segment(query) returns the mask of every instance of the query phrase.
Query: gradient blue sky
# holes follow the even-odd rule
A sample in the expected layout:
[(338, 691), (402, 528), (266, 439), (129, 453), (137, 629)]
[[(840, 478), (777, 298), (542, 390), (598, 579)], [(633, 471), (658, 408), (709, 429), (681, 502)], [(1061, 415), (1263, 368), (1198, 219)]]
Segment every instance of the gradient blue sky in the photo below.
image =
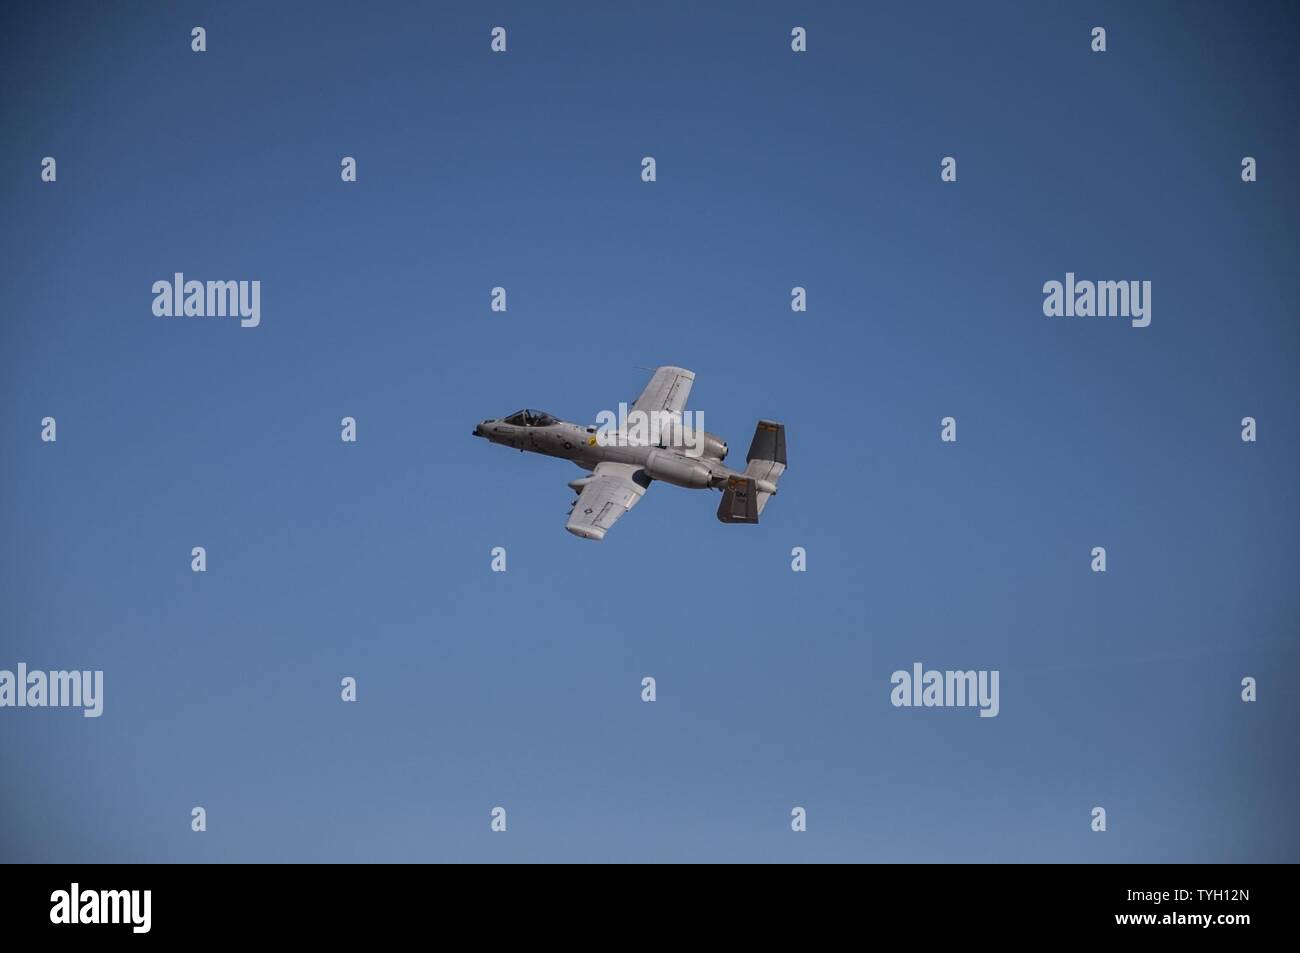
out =
[[(17, 861), (1294, 861), (1298, 858), (1297, 449), (1297, 67), (1295, 7), (1220, 3), (812, 4), (206, 4), (7, 4), (0, 36), (0, 289), (0, 667), (104, 669), (105, 713), (0, 709), (0, 858)], [(578, 421), (632, 398), (662, 362), (697, 371), (691, 406), (742, 455), (759, 416), (786, 421), (791, 468), (758, 527), (716, 521), (717, 496), (660, 485), (598, 546), (563, 532), (575, 467), (474, 441), (473, 423), (529, 405)], [(891, 707), (889, 673), (913, 664), (1001, 670), (1001, 715)], [(178, 271), (197, 279), (261, 279), (263, 324), (153, 317), (151, 284)], [(1041, 286), (1065, 275), (1153, 281), (1153, 324), (1043, 317)], [(808, 27), (809, 53), (789, 52), (791, 26)], [(492, 26), (509, 29), (509, 53), (488, 52)], [(1241, 156), (1258, 157), (1260, 182), (1239, 181)], [(341, 676), (358, 677), (360, 702), (339, 701)], [(358, 158), (359, 183), (339, 182), (341, 156)], [(492, 806), (509, 809), (508, 834), (488, 831)], [(958, 157), (959, 182), (939, 183), (943, 155)], [(508, 287), (509, 312), (488, 311), (492, 286)], [(808, 287), (808, 313), (789, 311), (791, 286)], [(939, 442), (942, 416), (958, 418), (958, 444)], [(1108, 547), (1108, 574), (1088, 571), (1094, 545)], [(1239, 701), (1242, 676), (1259, 678), (1259, 702)], [(658, 183), (639, 181), (641, 156), (658, 158)], [(808, 833), (789, 832), (791, 806), (808, 809)], [(358, 418), (359, 442), (339, 442), (342, 416)], [(1089, 51), (1092, 26), (1108, 28), (1109, 52)], [(192, 26), (207, 27), (209, 52), (190, 53)], [(44, 155), (58, 158), (57, 184), (38, 181)], [(38, 440), (43, 416), (58, 418), (57, 444)], [(1239, 440), (1242, 416), (1258, 418), (1259, 442)], [(658, 702), (639, 701), (642, 676), (658, 678)], [(194, 545), (208, 548), (209, 572), (189, 571)], [(807, 548), (809, 572), (790, 572), (791, 547)], [(508, 547), (509, 572), (488, 571), (496, 545)], [(1094, 804), (1110, 815), (1104, 836), (1088, 829)], [(208, 832), (189, 831), (193, 805), (208, 809)]]

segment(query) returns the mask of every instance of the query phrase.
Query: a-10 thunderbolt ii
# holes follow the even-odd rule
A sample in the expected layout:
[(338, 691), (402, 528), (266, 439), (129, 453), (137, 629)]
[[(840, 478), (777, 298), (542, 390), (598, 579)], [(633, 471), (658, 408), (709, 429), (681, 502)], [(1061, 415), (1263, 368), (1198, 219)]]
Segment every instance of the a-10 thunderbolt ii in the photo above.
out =
[(485, 420), (476, 426), (474, 435), (511, 448), (567, 459), (592, 473), (568, 483), (577, 494), (565, 529), (579, 537), (601, 541), (613, 524), (639, 501), (653, 480), (691, 489), (717, 488), (724, 493), (716, 516), (727, 523), (756, 523), (769, 498), (777, 493), (777, 482), (786, 468), (785, 427), (781, 423), (760, 419), (742, 472), (723, 465), (728, 445), (718, 436), (690, 427), (684, 408), (695, 378), (693, 371), (666, 365), (655, 370), (648, 385), (629, 410), (620, 407), (620, 417), (605, 411), (606, 424), (601, 427), (571, 423), (535, 410), (522, 410), (503, 418)]

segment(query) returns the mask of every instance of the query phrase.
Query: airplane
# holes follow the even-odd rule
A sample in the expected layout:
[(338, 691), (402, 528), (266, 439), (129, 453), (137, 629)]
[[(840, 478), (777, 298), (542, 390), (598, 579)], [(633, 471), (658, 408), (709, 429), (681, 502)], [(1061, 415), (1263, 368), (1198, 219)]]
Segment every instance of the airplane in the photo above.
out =
[[(756, 524), (787, 464), (784, 424), (760, 419), (749, 449), (746, 468), (740, 472), (722, 464), (729, 450), (725, 441), (707, 431), (696, 434), (683, 426), (682, 413), (695, 379), (694, 372), (675, 366), (658, 367), (629, 412), (654, 413), (676, 427), (661, 426), (659, 443), (631, 440), (609, 441), (598, 438), (599, 428), (563, 421), (541, 411), (525, 409), (505, 417), (484, 420), (475, 427), (473, 435), (514, 449), (568, 459), (592, 473), (569, 482), (576, 494), (565, 529), (587, 540), (602, 541), (610, 528), (638, 502), (654, 480), (692, 489), (716, 488), (724, 491), (717, 515), (722, 522)], [(679, 439), (667, 440), (674, 428)]]

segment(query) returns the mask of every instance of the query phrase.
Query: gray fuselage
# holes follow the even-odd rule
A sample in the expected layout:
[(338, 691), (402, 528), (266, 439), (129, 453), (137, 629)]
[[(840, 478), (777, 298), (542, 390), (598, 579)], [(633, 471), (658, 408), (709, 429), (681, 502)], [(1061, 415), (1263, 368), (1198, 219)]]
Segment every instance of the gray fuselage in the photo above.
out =
[[(585, 426), (537, 414), (544, 424), (510, 423), (503, 419), (488, 419), (476, 426), (474, 435), (511, 448), (570, 460), (586, 470), (592, 470), (603, 461), (641, 466), (647, 477), (689, 488), (722, 487), (730, 477), (744, 476), (709, 455), (692, 456), (693, 448), (658, 445), (601, 445), (596, 426)], [(726, 449), (724, 444), (720, 455), (725, 456)]]

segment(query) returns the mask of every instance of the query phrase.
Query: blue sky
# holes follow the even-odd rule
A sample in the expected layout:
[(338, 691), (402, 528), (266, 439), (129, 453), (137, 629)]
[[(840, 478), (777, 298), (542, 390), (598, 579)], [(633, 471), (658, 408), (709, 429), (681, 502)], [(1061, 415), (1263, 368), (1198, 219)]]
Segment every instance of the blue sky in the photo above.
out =
[[(651, 10), (603, 4), (134, 5), (108, 17), (94, 4), (10, 5), (0, 61), (3, 318), (0, 329), (0, 667), (103, 669), (105, 712), (0, 709), (0, 858), (23, 861), (1294, 861), (1297, 856), (1297, 378), (1294, 10), (1209, 4), (658, 4)], [(740, 459), (760, 416), (787, 423), (790, 468), (758, 527), (719, 524), (716, 495), (657, 485), (600, 545), (563, 532), (576, 467), (474, 441), (472, 424), (528, 405), (579, 421), (636, 396), (656, 363), (694, 369), (692, 404)], [(892, 708), (889, 675), (913, 664), (1001, 671), (1001, 713)], [(1070, 272), (1083, 278), (1152, 280), (1153, 324), (1043, 317), (1041, 286)], [(262, 323), (153, 317), (151, 284), (180, 270), (191, 278), (261, 280)], [(1241, 156), (1258, 157), (1259, 182), (1240, 182)], [(359, 702), (339, 701), (342, 676), (358, 678)], [(508, 28), (508, 53), (488, 51), (494, 25)], [(808, 28), (808, 53), (789, 51), (793, 25)], [(492, 547), (507, 547), (509, 572), (489, 572)], [(357, 444), (338, 440), (343, 415), (358, 419)], [(790, 312), (792, 286), (808, 288), (808, 313)], [(940, 443), (939, 420), (957, 417), (958, 442)], [(488, 831), (495, 805), (509, 810), (507, 834)], [(808, 809), (808, 832), (789, 831), (792, 806)], [(207, 27), (208, 52), (190, 52), (192, 26)], [(487, 308), (495, 285), (509, 290), (505, 315)], [(938, 181), (945, 155), (958, 158), (958, 182)], [(657, 158), (658, 182), (639, 181), (643, 155)], [(1245, 675), (1259, 678), (1258, 702), (1238, 698)], [(38, 180), (45, 155), (58, 158), (57, 183)], [(1089, 51), (1094, 25), (1107, 27), (1108, 52)], [(359, 161), (355, 185), (338, 177), (343, 155)], [(1088, 571), (1096, 545), (1107, 547), (1108, 573)], [(808, 572), (789, 571), (793, 546), (808, 550)], [(207, 808), (208, 831), (190, 832), (192, 806)], [(1258, 442), (1239, 440), (1244, 415), (1258, 419)], [(639, 701), (644, 675), (658, 679), (658, 701)], [(57, 443), (39, 441), (44, 416), (58, 419)], [(207, 547), (208, 572), (189, 571), (195, 545)], [(1108, 810), (1106, 834), (1088, 828), (1094, 805)]]

